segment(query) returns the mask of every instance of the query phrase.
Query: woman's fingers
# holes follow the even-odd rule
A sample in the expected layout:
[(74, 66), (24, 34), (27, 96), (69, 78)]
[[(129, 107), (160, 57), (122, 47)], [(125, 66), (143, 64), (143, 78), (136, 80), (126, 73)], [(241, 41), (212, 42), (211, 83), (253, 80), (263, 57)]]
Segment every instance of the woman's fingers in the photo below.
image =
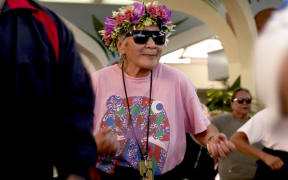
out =
[(214, 137), (212, 141), (208, 144), (210, 154), (212, 154), (212, 156), (216, 158), (221, 157), (221, 158), (225, 157), (234, 150), (235, 150), (235, 148), (234, 144), (229, 141), (223, 133), (220, 133)]

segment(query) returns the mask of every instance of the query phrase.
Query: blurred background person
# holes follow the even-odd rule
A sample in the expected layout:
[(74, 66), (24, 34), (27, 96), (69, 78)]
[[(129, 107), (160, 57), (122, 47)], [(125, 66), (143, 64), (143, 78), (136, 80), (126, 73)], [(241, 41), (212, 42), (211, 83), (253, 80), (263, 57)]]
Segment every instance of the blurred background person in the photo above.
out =
[[(240, 88), (234, 89), (230, 103), (233, 112), (229, 113), (225, 113), (213, 117), (211, 122), (218, 128), (219, 132), (223, 133), (229, 138), (236, 132), (238, 128), (242, 126), (250, 117), (251, 106), (252, 98), (250, 93), (248, 89)], [(239, 152), (234, 151), (226, 157), (219, 160), (218, 163), (218, 172), (221, 180), (249, 180), (254, 178), (256, 171), (256, 159), (250, 157)]]
[[(264, 110), (258, 113), (253, 117), (234, 134), (231, 139), (235, 144), (238, 150), (243, 153), (259, 159), (257, 171), (255, 179), (288, 179), (288, 111), (288, 56), (288, 1), (286, 0), (278, 11), (275, 12), (268, 22), (263, 32), (259, 37), (255, 45), (254, 58), (254, 64), (257, 92), (260, 99), (266, 107)], [(265, 146), (262, 150), (251, 145), (253, 142), (260, 142)]]

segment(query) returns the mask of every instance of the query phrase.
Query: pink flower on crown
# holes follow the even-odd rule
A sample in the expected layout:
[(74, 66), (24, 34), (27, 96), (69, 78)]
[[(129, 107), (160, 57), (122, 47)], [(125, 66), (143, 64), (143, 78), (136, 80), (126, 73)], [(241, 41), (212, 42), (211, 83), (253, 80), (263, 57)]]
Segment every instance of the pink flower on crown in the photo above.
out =
[(107, 37), (103, 37), (105, 38), (103, 39), (105, 43), (106, 46), (110, 46), (111, 43), (111, 39)]
[(121, 14), (119, 12), (116, 17), (116, 22), (118, 26), (122, 24), (123, 20)]
[(156, 17), (158, 16), (158, 11), (157, 13), (158, 9), (156, 6), (152, 6), (152, 5), (148, 7), (148, 11), (151, 16)]
[(159, 18), (162, 19), (165, 17), (166, 13), (163, 9), (159, 8), (158, 15)]
[(125, 14), (125, 20), (130, 21), (130, 20), (132, 16), (132, 12), (129, 8), (127, 11), (126, 9), (124, 16)]

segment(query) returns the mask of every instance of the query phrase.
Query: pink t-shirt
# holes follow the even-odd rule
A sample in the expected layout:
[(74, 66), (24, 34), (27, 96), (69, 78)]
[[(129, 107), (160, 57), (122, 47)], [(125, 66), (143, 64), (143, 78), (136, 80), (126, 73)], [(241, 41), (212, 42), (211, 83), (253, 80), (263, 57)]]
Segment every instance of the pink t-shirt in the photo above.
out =
[[(153, 162), (155, 175), (162, 174), (172, 169), (182, 162), (186, 149), (186, 143), (185, 132), (196, 134), (204, 131), (210, 123), (204, 114), (197, 96), (195, 88), (189, 79), (181, 72), (163, 64), (159, 64), (153, 69), (152, 102), (150, 115), (149, 138), (149, 157)], [(96, 167), (108, 173), (113, 173), (115, 165), (132, 167), (138, 170), (138, 162), (141, 158), (141, 154), (135, 136), (136, 136), (141, 147), (144, 152), (146, 151), (146, 140), (148, 112), (149, 106), (150, 74), (148, 76), (139, 78), (131, 77), (125, 73), (125, 80), (132, 119), (133, 130), (128, 122), (128, 110), (121, 73), (121, 69), (117, 64), (100, 70), (92, 74), (92, 81), (96, 99), (94, 113), (94, 132), (100, 131), (102, 128), (111, 127), (114, 134), (116, 134), (121, 147), (114, 158), (104, 157), (100, 157)]]

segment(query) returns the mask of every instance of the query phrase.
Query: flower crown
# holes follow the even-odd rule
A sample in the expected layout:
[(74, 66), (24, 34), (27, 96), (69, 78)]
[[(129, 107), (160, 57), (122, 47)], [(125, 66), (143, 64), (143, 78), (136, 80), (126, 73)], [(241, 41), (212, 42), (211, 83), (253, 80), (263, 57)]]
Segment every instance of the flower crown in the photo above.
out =
[(171, 31), (175, 28), (171, 21), (171, 11), (169, 11), (165, 5), (159, 5), (157, 1), (151, 3), (146, 3), (134, 2), (133, 5), (128, 6), (119, 8), (119, 12), (113, 11), (112, 13), (112, 17), (105, 17), (105, 27), (103, 31), (99, 31), (102, 35), (106, 46), (108, 46), (111, 51), (117, 51), (116, 41), (119, 40), (121, 35), (128, 32), (131, 27), (136, 27), (142, 29), (146, 26), (157, 25), (160, 29), (160, 31), (165, 33), (168, 36)]

